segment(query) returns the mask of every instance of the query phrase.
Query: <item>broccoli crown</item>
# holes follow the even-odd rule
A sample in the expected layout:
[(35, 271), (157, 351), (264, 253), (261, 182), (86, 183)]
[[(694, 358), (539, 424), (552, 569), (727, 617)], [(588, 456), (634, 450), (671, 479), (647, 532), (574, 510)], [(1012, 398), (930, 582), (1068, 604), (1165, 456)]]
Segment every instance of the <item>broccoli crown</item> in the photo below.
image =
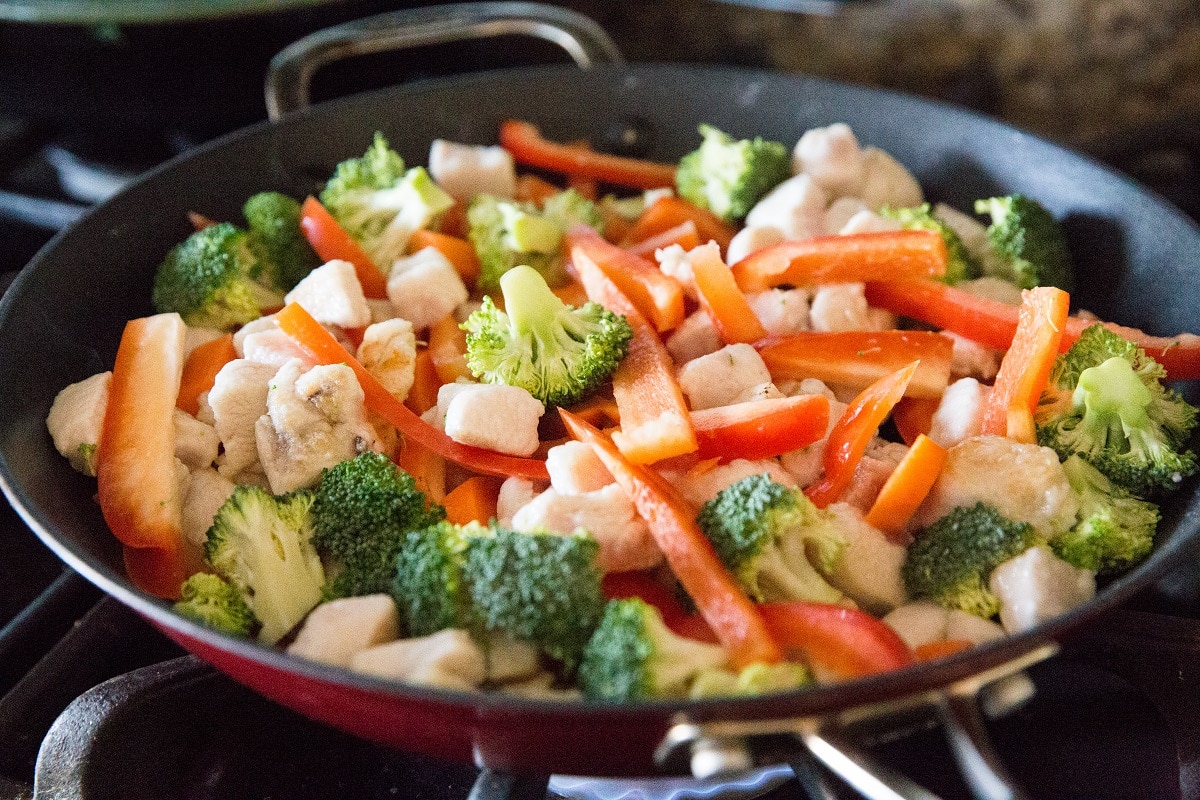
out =
[(1072, 488), (1080, 500), (1079, 522), (1069, 531), (1053, 539), (1049, 545), (1059, 557), (1075, 566), (1101, 573), (1113, 573), (1126, 570), (1143, 560), (1151, 550), (1159, 516), (1158, 507), (1154, 504), (1134, 497), (1120, 487), (1113, 484), (1099, 471), (1079, 456), (1071, 456), (1062, 465)]
[(752, 140), (737, 140), (712, 126), (703, 124), (698, 127), (703, 140), (699, 148), (683, 157), (676, 172), (676, 187), (680, 196), (728, 221), (740, 220), (746, 216), (757, 202), (773, 188), (791, 176), (791, 158), (788, 149), (782, 144), (757, 137)]
[(909, 595), (916, 598), (928, 598), (947, 608), (958, 609), (983, 617), (991, 617), (999, 611), (999, 599), (987, 588), (987, 580), (996, 566), (1038, 544), (1040, 539), (1031, 524), (1006, 519), (994, 507), (978, 502), (974, 507), (958, 507), (919, 533), (909, 548), (902, 570), (902, 576)]
[(471, 536), (491, 535), (488, 530), (476, 522), (463, 526), (443, 521), (424, 529), (407, 533), (402, 547), (397, 557), (392, 592), (410, 636), (425, 636), (447, 628), (472, 629), (474, 625), (469, 590), (463, 576), (463, 561), (468, 541)]
[(829, 516), (815, 507), (801, 491), (784, 486), (761, 474), (747, 477), (729, 486), (702, 507), (697, 522), (711, 542), (722, 561), (749, 595), (758, 601), (803, 600), (834, 603), (843, 599), (843, 594), (825, 581), (814, 564), (827, 571), (833, 567), (846, 545)]
[(1143, 498), (1159, 490), (1173, 490), (1197, 469), (1195, 455), (1184, 447), (1197, 422), (1196, 408), (1185, 402), (1179, 394), (1162, 386), (1165, 370), (1140, 348), (1099, 324), (1089, 327), (1067, 353), (1058, 358), (1050, 376), (1050, 388), (1036, 414), (1038, 443), (1054, 448), (1062, 460), (1076, 453), (1100, 470), (1109, 480)]
[(258, 620), (238, 589), (219, 576), (209, 573), (196, 573), (184, 581), (180, 589), (181, 599), (174, 604), (174, 610), (183, 616), (215, 630), (239, 636), (248, 636), (258, 627)]
[(992, 221), (987, 230), (988, 241), (995, 258), (984, 263), (984, 272), (989, 276), (1004, 279), (1023, 288), (1031, 288), (1041, 285), (1053, 285), (1070, 292), (1073, 286), (1073, 270), (1065, 236), (1049, 211), (1037, 201), (1020, 194), (977, 200), (975, 206), (976, 213), (989, 215)]
[(656, 608), (637, 598), (608, 601), (599, 623), (586, 646), (579, 672), (579, 684), (585, 696), (592, 699), (619, 700), (686, 696), (692, 681), (703, 672), (720, 668), (727, 659), (722, 647), (678, 636), (668, 629)]
[(300, 225), (301, 205), (295, 199), (277, 192), (261, 192), (250, 197), (243, 206), (243, 212), (248, 222), (252, 246), (256, 248), (262, 260), (273, 265), (278, 285), (285, 291), (289, 291), (322, 262), (309, 244)]
[(405, 171), (403, 159), (391, 149), (382, 134), (377, 132), (373, 143), (362, 157), (341, 162), (321, 193), (320, 199), (329, 212), (361, 246), (377, 267), (386, 272), (396, 260), (404, 255), (408, 240), (412, 232), (423, 227), (453, 205), (453, 199), (435, 184), (424, 168), (416, 167)]
[(564, 233), (576, 225), (582, 224), (592, 228), (602, 236), (604, 232), (604, 218), (594, 202), (586, 198), (574, 189), (568, 189), (551, 196), (543, 202), (542, 214), (559, 226)]
[(312, 492), (302, 491), (276, 498), (260, 487), (238, 486), (216, 515), (207, 535), (204, 554), (215, 571), (237, 589), (262, 625), (258, 638), (266, 642), (275, 642), (285, 635), (321, 600), (325, 577), (321, 561), (312, 544)]
[(196, 232), (170, 251), (156, 272), (152, 297), (157, 312), (178, 312), (188, 325), (228, 330), (260, 317), (260, 308), (282, 304), (283, 294), (273, 285), (268, 265), (257, 255), (247, 232), (229, 223), (220, 223)]
[(422, 529), (441, 521), (446, 514), (441, 506), (429, 503), (427, 497), (418, 489), (412, 476), (397, 467), (384, 455), (368, 451), (323, 471), (315, 490), (314, 515), (314, 544), (341, 562), (341, 570), (331, 582), (328, 593), (332, 598), (387, 592), (391, 587), (397, 558), (409, 532)]
[(600, 585), (601, 573), (596, 564), (598, 545), (590, 535), (579, 533), (563, 536), (547, 533), (522, 533), (494, 527), (487, 536), (469, 536), (462, 571), (471, 592), (473, 610), (479, 626), (488, 631), (500, 631), (517, 640), (530, 642), (561, 663), (566, 674), (573, 673), (602, 612), (604, 601)]
[(577, 309), (567, 305), (553, 293), (539, 273), (531, 267), (520, 265), (505, 273), (500, 282), (507, 312), (499, 310), (488, 296), (484, 298), (482, 307), (471, 314), (462, 327), (466, 330), (467, 363), (473, 374), (483, 381), (522, 387), (548, 406), (569, 405), (593, 390), (610, 377), (626, 354), (633, 330), (625, 319), (592, 301)]
[(980, 266), (965, 246), (960, 236), (949, 226), (933, 215), (931, 205), (926, 203), (913, 207), (900, 208), (884, 207), (879, 212), (882, 216), (895, 220), (906, 230), (927, 230), (937, 232), (944, 240), (948, 253), (947, 270), (941, 281), (952, 285), (960, 281), (980, 277)]

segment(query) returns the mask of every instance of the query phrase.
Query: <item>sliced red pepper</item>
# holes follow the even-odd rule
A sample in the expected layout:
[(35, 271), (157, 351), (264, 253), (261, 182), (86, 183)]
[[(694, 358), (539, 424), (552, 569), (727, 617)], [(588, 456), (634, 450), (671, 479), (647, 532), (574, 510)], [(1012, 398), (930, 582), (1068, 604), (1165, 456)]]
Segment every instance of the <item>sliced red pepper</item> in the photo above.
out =
[(696, 512), (657, 472), (629, 461), (607, 436), (568, 412), (560, 409), (565, 424), (573, 437), (590, 445), (638, 510), (675, 575), (739, 668), (758, 662), (775, 663), (781, 660), (779, 648), (768, 632), (756, 608), (721, 561), (711, 543), (695, 523)]
[(582, 252), (603, 272), (655, 327), (660, 332), (671, 330), (683, 322), (685, 311), (683, 288), (677, 280), (663, 273), (656, 264), (610, 243), (585, 226), (577, 226), (566, 235), (566, 248), (572, 255), (572, 262), (576, 252)]
[(829, 401), (822, 395), (801, 395), (792, 397), (754, 401), (690, 412), (699, 447), (695, 455), (698, 460), (718, 457), (724, 461), (742, 458), (751, 460), (774, 457), (822, 439), (828, 427)]
[(919, 435), (884, 484), (864, 519), (869, 524), (882, 531), (894, 542), (908, 544), (908, 538), (905, 534), (905, 528), (929, 492), (939, 476), (947, 457), (947, 451), (923, 433)]
[(721, 258), (719, 250), (710, 244), (692, 250), (688, 257), (692, 269), (694, 283), (701, 306), (708, 315), (725, 344), (756, 342), (766, 337), (766, 331), (752, 309), (746, 297), (738, 287), (729, 268)]
[[(689, 220), (680, 224), (625, 248), (630, 252), (646, 258), (654, 258), (655, 251), (674, 245), (678, 245), (686, 251), (693, 249), (701, 243), (697, 227), (693, 221)], [(606, 228), (606, 238), (612, 239)]]
[(689, 614), (676, 595), (655, 576), (645, 571), (607, 572), (602, 578), (602, 589), (604, 596), (607, 600), (637, 598), (655, 607), (659, 612), (668, 628), (675, 630)]
[(195, 347), (188, 356), (184, 364), (176, 406), (194, 417), (199, 411), (199, 396), (213, 387), (216, 375), (229, 362), (237, 358), (232, 334), (226, 334), (218, 338)]
[(544, 139), (537, 127), (530, 123), (516, 120), (507, 120), (500, 125), (499, 144), (511, 152), (518, 163), (572, 175), (597, 179), (608, 183), (644, 189), (670, 187), (674, 186), (675, 166), (589, 151), (570, 144), (557, 143)]
[(354, 371), (365, 396), (366, 406), (398, 429), (403, 435), (416, 441), (444, 458), (485, 474), (524, 477), (536, 480), (548, 480), (545, 461), (506, 455), (456, 442), (443, 432), (425, 422), (397, 399), (298, 304), (292, 302), (276, 315), (277, 325), (319, 364), (347, 364)]
[(763, 604), (759, 610), (771, 634), (782, 647), (798, 649), (810, 663), (845, 679), (861, 677), (902, 668), (914, 663), (914, 656), (902, 639), (886, 624), (865, 612), (843, 606), (799, 601)]
[(438, 322), (431, 325), (428, 334), (429, 341), (428, 350), (441, 384), (454, 383), (460, 378), (475, 380), (467, 364), (466, 353), (466, 332), (462, 330), (454, 317), (451, 313)]
[(732, 266), (733, 275), (744, 292), (757, 292), (781, 285), (805, 286), (829, 283), (908, 280), (944, 276), (948, 256), (944, 240), (937, 232), (919, 230), (898, 231), (822, 236), (796, 241), (788, 241), (753, 252)]
[(892, 409), (904, 394), (906, 388), (919, 365), (915, 362), (877, 381), (859, 394), (849, 405), (829, 435), (823, 458), (824, 476), (820, 482), (805, 489), (805, 493), (818, 507), (823, 508), (836, 501), (850, 483), (868, 444)]
[(928, 435), (931, 430), (933, 417), (940, 403), (940, 398), (923, 398), (905, 397), (898, 402), (892, 413), (892, 419), (904, 443), (911, 446), (921, 434)]
[(695, 225), (700, 242), (716, 241), (724, 253), (737, 230), (708, 210), (675, 196), (661, 197), (647, 207), (622, 240), (625, 245), (633, 245), (643, 242), (689, 221)]
[(387, 298), (387, 279), (360, 246), (315, 197), (309, 196), (302, 205), (300, 225), (309, 243), (323, 262), (338, 259), (350, 262), (353, 266), (366, 297), (376, 299)]
[(907, 397), (940, 398), (949, 382), (953, 343), (949, 337), (934, 332), (890, 330), (874, 332), (804, 332), (761, 342), (756, 347), (775, 381), (817, 378), (830, 384), (861, 388), (915, 361), (920, 362), (906, 391)]

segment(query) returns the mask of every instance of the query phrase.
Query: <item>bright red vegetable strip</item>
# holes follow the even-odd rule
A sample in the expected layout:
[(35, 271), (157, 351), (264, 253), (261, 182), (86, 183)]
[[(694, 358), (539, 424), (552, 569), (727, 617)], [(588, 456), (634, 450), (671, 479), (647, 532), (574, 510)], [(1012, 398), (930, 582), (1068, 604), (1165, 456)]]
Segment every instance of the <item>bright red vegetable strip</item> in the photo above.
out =
[(796, 601), (764, 604), (758, 607), (762, 617), (775, 640), (783, 647), (800, 649), (808, 661), (843, 678), (855, 678), (901, 668), (914, 662), (913, 654), (896, 633), (883, 622), (862, 611), (836, 605)]
[(548, 479), (544, 461), (505, 455), (455, 442), (443, 432), (425, 422), (392, 395), (318, 323), (299, 304), (291, 303), (276, 315), (278, 326), (320, 364), (346, 364), (352, 368), (364, 392), (367, 407), (384, 418), (402, 433), (445, 458), (482, 473), (504, 476), (518, 476), (538, 480)]
[(701, 306), (705, 310), (722, 339), (727, 344), (756, 342), (766, 337), (766, 331), (751, 308), (747, 299), (737, 285), (729, 268), (721, 258), (719, 249), (711, 243), (694, 250), (688, 255), (693, 272), (693, 279)]
[(623, 456), (611, 439), (565, 410), (559, 409), (565, 424), (573, 437), (590, 445), (643, 517), (673, 572), (739, 668), (758, 662), (773, 663), (781, 661), (781, 654), (754, 605), (722, 563), (711, 543), (695, 523), (696, 511), (653, 470), (633, 463)]
[(718, 457), (724, 460), (770, 458), (810, 444), (824, 437), (828, 424), (829, 402), (823, 395), (801, 395), (792, 397), (754, 401), (691, 412), (691, 419), (699, 446), (696, 456), (698, 460)]
[(573, 254), (578, 250), (586, 254), (596, 265), (660, 332), (668, 331), (678, 326), (684, 320), (685, 308), (683, 288), (678, 280), (663, 273), (654, 262), (611, 244), (586, 226), (577, 226), (566, 235), (566, 250)]
[(670, 187), (674, 186), (675, 166), (588, 151), (573, 145), (554, 142), (544, 139), (536, 126), (524, 121), (508, 120), (500, 125), (499, 144), (511, 152), (515, 160), (519, 163), (577, 176), (593, 178), (609, 183), (644, 189)]
[(904, 536), (905, 527), (927, 495), (941, 472), (947, 456), (947, 451), (924, 434), (919, 434), (905, 455), (884, 484), (871, 508), (864, 518), (867, 523), (884, 532), (894, 541), (900, 541)]
[(822, 236), (796, 241), (788, 241), (753, 252), (731, 267), (740, 289), (747, 292), (758, 292), (783, 284), (799, 286), (844, 282), (908, 280), (944, 276), (948, 257), (944, 241), (937, 232), (918, 230)]
[(232, 334), (226, 334), (214, 340), (195, 347), (185, 361), (182, 374), (179, 393), (176, 402), (177, 407), (193, 416), (197, 414), (199, 409), (199, 396), (213, 387), (216, 375), (227, 363), (237, 358), (237, 352), (233, 344)]
[(682, 223), (625, 248), (629, 252), (650, 259), (655, 258), (654, 254), (658, 250), (677, 244), (686, 251), (701, 244), (697, 228), (693, 221), (688, 220)]
[(673, 631), (689, 614), (673, 591), (651, 573), (644, 571), (608, 572), (602, 578), (602, 591), (607, 600), (637, 598), (655, 607), (661, 615), (665, 624)]
[(849, 405), (829, 435), (824, 455), (824, 476), (822, 481), (807, 488), (805, 492), (816, 506), (823, 508), (836, 501), (849, 484), (867, 446), (891, 410), (904, 394), (906, 388), (917, 369), (919, 363), (915, 362), (877, 381), (859, 394)]
[(309, 196), (302, 205), (300, 225), (313, 249), (323, 261), (339, 259), (350, 262), (353, 266), (366, 297), (376, 299), (387, 298), (386, 279), (380, 270), (357, 243), (315, 197)]
[(621, 242), (626, 245), (638, 244), (689, 221), (695, 225), (700, 242), (716, 241), (724, 253), (737, 230), (710, 211), (678, 197), (670, 196), (660, 198), (650, 205), (635, 222)]

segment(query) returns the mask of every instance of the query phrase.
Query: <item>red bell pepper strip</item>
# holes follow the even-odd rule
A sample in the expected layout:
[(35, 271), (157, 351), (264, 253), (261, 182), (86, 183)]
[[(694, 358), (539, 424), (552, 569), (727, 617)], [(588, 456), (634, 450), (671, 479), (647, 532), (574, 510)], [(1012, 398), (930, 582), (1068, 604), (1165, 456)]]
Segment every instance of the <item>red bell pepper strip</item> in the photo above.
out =
[(602, 579), (602, 593), (607, 600), (637, 598), (655, 607), (659, 612), (668, 628), (675, 630), (689, 614), (674, 593), (651, 573), (645, 571), (607, 572)]
[(540, 206), (549, 198), (564, 191), (563, 188), (532, 174), (521, 174), (516, 180), (514, 195), (514, 199), (525, 202), (531, 202)]
[(962, 639), (948, 639), (928, 643), (917, 646), (913, 651), (915, 659), (920, 662), (926, 662), (948, 657), (969, 649), (975, 645), (971, 641)]
[(917, 440), (918, 436), (923, 434), (928, 435), (931, 430), (933, 417), (940, 403), (940, 398), (922, 398), (906, 397), (901, 399), (894, 408), (892, 414), (892, 420), (905, 444), (910, 446)]
[(828, 427), (829, 401), (822, 395), (801, 395), (792, 397), (754, 401), (690, 412), (699, 447), (695, 455), (698, 461), (717, 457), (725, 461), (741, 458), (753, 460), (774, 457), (822, 439)]
[(442, 384), (455, 382), (460, 378), (475, 380), (467, 364), (466, 355), (466, 333), (460, 327), (452, 313), (441, 320), (430, 326), (428, 333), (428, 350), (439, 379)]
[(882, 487), (871, 508), (864, 518), (866, 522), (885, 533), (894, 541), (905, 543), (905, 527), (932, 488), (941, 472), (947, 457), (947, 451), (924, 434), (920, 434)]
[(908, 384), (917, 370), (918, 364), (914, 363), (880, 379), (864, 390), (851, 402), (829, 435), (823, 458), (824, 476), (821, 481), (806, 488), (805, 493), (818, 507), (823, 508), (836, 501), (849, 484), (869, 442), (892, 409), (903, 395)]
[(898, 669), (914, 663), (914, 656), (902, 639), (886, 624), (865, 612), (837, 605), (798, 601), (763, 604), (758, 608), (774, 639), (783, 647), (799, 649), (810, 663), (839, 677), (849, 679)]
[(804, 332), (761, 342), (756, 347), (775, 381), (817, 378), (827, 383), (861, 388), (915, 361), (920, 362), (906, 390), (907, 397), (940, 398), (949, 382), (953, 343), (950, 338), (935, 332), (890, 330), (874, 332)]
[(944, 241), (938, 233), (923, 230), (898, 231), (822, 236), (796, 241), (788, 241), (753, 252), (732, 266), (733, 275), (744, 292), (758, 292), (783, 284), (799, 286), (846, 282), (908, 280), (944, 276), (948, 256)]
[(446, 511), (446, 519), (455, 524), (464, 525), (473, 521), (484, 525), (497, 516), (497, 503), (502, 480), (495, 476), (472, 476), (445, 495), (441, 502)]
[(775, 663), (781, 660), (780, 650), (767, 630), (756, 608), (721, 561), (711, 543), (695, 523), (696, 511), (657, 473), (626, 458), (608, 437), (565, 410), (559, 409), (565, 424), (573, 437), (590, 445), (638, 510), (675, 575), (715, 633), (737, 667), (741, 668), (757, 662)]
[[(693, 221), (689, 220), (682, 223), (625, 248), (630, 252), (646, 258), (653, 258), (656, 250), (679, 244), (686, 252), (701, 244), (697, 227)], [(606, 227), (606, 238), (611, 238)]]
[(625, 245), (635, 245), (690, 221), (695, 225), (700, 242), (716, 241), (724, 253), (737, 230), (710, 211), (677, 197), (669, 196), (660, 198), (646, 208), (622, 240)]
[(320, 258), (325, 262), (337, 259), (348, 261), (354, 266), (356, 274), (366, 297), (376, 299), (387, 298), (386, 278), (360, 246), (315, 197), (309, 196), (302, 205), (300, 225), (309, 243)]
[(365, 405), (398, 429), (403, 435), (416, 441), (446, 459), (482, 473), (503, 476), (518, 476), (538, 480), (548, 479), (544, 461), (506, 455), (456, 442), (443, 432), (425, 422), (398, 400), (297, 303), (291, 303), (276, 315), (277, 325), (319, 364), (346, 364), (354, 371), (365, 396)]
[(608, 183), (644, 189), (673, 187), (676, 166), (594, 152), (573, 145), (554, 142), (544, 139), (536, 126), (528, 122), (508, 120), (501, 124), (499, 132), (499, 144), (510, 152), (518, 163), (571, 175), (597, 179)]
[(624, 456), (639, 464), (649, 463), (695, 451), (698, 446), (687, 406), (675, 375), (674, 362), (654, 329), (639, 312), (636, 306), (589, 256), (583, 248), (573, 247), (572, 261), (590, 298), (610, 310), (625, 317), (634, 332), (626, 355), (612, 376), (613, 392), (621, 420), (621, 430), (614, 434), (614, 440)]
[(231, 333), (195, 347), (188, 356), (184, 364), (176, 406), (190, 415), (197, 415), (199, 408), (199, 396), (213, 387), (216, 375), (229, 362), (237, 358), (237, 354)]
[(668, 331), (678, 326), (684, 320), (685, 308), (683, 288), (678, 280), (663, 273), (656, 264), (610, 243), (585, 226), (578, 226), (567, 233), (565, 245), (573, 260), (575, 251), (583, 252), (600, 269), (655, 327), (658, 332)]
[(1010, 347), (1003, 358), (991, 392), (984, 406), (981, 433), (1008, 437), (1024, 443), (1037, 442), (1033, 415), (1055, 361), (1066, 325), (1069, 308), (1069, 294), (1055, 287), (1045, 286), (1024, 291), (1017, 330)]
[(480, 274), (481, 266), (473, 245), (465, 239), (426, 229), (418, 229), (411, 234), (407, 246), (408, 253), (414, 253), (426, 247), (432, 247), (439, 251), (451, 264), (459, 275), (468, 286), (474, 285)]
[(766, 331), (752, 309), (746, 297), (738, 287), (729, 268), (721, 258), (719, 251), (712, 243), (692, 250), (689, 256), (695, 286), (700, 304), (711, 320), (725, 344), (756, 342), (766, 337)]

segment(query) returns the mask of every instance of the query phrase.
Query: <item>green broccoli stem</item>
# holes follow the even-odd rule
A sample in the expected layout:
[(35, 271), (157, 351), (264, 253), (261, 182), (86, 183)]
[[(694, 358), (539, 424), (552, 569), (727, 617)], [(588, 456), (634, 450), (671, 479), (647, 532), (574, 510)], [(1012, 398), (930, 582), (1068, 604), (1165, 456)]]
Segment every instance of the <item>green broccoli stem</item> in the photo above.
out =
[(555, 342), (561, 337), (562, 316), (569, 309), (564, 302), (554, 294), (542, 276), (530, 266), (519, 265), (504, 273), (500, 280), (500, 286), (504, 297), (505, 309), (514, 332), (520, 335), (528, 335), (538, 342)]
[(1127, 433), (1131, 430), (1144, 430), (1152, 424), (1146, 412), (1153, 400), (1151, 392), (1135, 373), (1129, 360), (1118, 357), (1108, 359), (1100, 365), (1083, 370), (1074, 394), (1074, 401), (1077, 407), (1085, 406), (1089, 415), (1098, 420), (1120, 420)]

